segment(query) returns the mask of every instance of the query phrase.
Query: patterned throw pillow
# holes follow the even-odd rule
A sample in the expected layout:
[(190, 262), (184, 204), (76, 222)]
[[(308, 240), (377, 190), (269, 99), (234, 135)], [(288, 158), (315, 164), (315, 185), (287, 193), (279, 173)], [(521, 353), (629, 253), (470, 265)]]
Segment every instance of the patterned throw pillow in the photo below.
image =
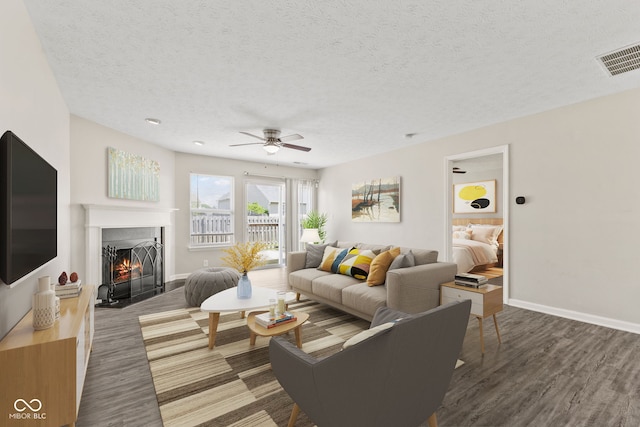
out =
[(400, 253), (400, 247), (395, 247), (395, 248), (385, 251), (375, 257), (371, 264), (369, 274), (367, 278), (367, 284), (370, 286), (383, 285), (386, 279), (386, 274), (392, 262)]
[(361, 280), (365, 280), (369, 273), (371, 264), (376, 255), (375, 251), (369, 250), (364, 250), (352, 248), (340, 263), (338, 271), (339, 274), (348, 275)]
[(324, 254), (321, 262), (317, 270), (327, 271), (328, 272), (337, 273), (341, 261), (343, 260), (350, 250), (349, 248), (340, 248), (328, 246), (324, 249)]
[(471, 240), (472, 238), (472, 230), (470, 229), (464, 229), (466, 230), (454, 231), (451, 238), (455, 239), (460, 239)]

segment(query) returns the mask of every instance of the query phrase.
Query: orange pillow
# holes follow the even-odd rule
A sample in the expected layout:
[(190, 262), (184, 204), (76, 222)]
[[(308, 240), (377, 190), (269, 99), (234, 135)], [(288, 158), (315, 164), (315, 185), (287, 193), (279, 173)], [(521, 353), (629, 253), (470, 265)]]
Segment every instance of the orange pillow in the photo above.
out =
[(391, 263), (400, 253), (400, 247), (396, 247), (383, 252), (376, 256), (372, 262), (371, 262), (369, 274), (366, 281), (369, 286), (383, 285), (386, 279), (386, 274)]

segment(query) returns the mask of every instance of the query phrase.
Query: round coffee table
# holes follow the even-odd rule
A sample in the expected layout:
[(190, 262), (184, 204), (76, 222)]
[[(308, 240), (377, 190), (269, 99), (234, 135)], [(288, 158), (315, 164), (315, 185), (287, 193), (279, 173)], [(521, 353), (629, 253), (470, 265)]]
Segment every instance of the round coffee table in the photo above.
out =
[[(268, 307), (270, 298), (276, 299), (278, 290), (274, 289), (264, 288), (256, 286), (252, 286), (252, 297), (247, 299), (241, 299), (237, 298), (237, 289), (233, 287), (213, 295), (205, 300), (201, 305), (201, 311), (209, 313), (209, 349), (214, 348), (220, 313), (225, 312), (241, 311), (243, 318), (245, 312), (253, 310), (262, 309)], [(287, 304), (295, 301), (296, 294), (292, 292), (286, 292), (285, 303)]]
[(267, 328), (255, 323), (255, 316), (265, 311), (251, 312), (247, 318), (247, 325), (250, 331), (250, 345), (255, 345), (256, 340), (256, 336), (269, 337), (281, 335), (293, 330), (295, 331), (296, 344), (298, 348), (302, 348), (301, 327), (309, 318), (309, 314), (305, 312), (291, 312), (296, 317), (296, 321), (288, 322), (271, 328)]

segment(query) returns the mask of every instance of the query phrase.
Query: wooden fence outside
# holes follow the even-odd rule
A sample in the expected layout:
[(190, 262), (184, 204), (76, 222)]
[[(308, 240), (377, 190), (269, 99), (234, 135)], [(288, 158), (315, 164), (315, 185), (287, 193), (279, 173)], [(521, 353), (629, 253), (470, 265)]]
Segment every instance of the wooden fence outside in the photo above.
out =
[[(192, 217), (191, 226), (191, 243), (196, 245), (203, 244), (220, 244), (231, 243), (231, 239), (233, 235), (232, 223), (230, 214), (214, 213), (203, 213)], [(268, 243), (268, 249), (277, 249), (279, 245), (279, 222), (277, 217), (261, 216), (247, 216), (247, 229), (248, 241), (252, 242), (261, 241)]]

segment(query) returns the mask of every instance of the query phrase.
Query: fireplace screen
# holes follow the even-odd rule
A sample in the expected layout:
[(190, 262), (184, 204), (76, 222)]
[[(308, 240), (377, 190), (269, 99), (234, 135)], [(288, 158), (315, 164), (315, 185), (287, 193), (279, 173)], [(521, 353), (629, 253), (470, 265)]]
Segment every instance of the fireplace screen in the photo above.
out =
[(100, 288), (98, 298), (102, 299), (103, 304), (120, 304), (136, 302), (155, 295), (164, 291), (163, 262), (163, 245), (155, 241), (149, 241), (140, 243), (130, 248), (119, 248), (109, 245), (103, 246), (103, 284)]

